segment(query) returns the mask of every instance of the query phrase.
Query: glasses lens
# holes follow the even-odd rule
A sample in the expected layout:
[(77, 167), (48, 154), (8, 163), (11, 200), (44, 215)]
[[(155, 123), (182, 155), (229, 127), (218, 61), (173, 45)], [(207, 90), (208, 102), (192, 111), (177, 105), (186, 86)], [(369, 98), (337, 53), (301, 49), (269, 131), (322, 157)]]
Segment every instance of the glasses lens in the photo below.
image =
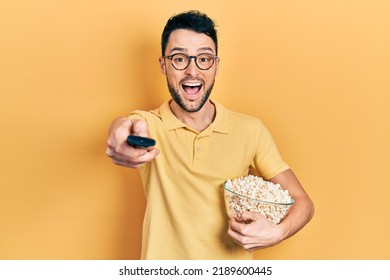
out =
[(214, 56), (211, 54), (206, 53), (204, 54), (199, 54), (196, 59), (196, 63), (199, 68), (203, 70), (205, 70), (210, 69), (214, 62)]
[(188, 66), (189, 62), (189, 58), (184, 54), (182, 54), (178, 53), (180, 54), (175, 54), (173, 55), (171, 60), (173, 65), (176, 69), (181, 70), (185, 69)]

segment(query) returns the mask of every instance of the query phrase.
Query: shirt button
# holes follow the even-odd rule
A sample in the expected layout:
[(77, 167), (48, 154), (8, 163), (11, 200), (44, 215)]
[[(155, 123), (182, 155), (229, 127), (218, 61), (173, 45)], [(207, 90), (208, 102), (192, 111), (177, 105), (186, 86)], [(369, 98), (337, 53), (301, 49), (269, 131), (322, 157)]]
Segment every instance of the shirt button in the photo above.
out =
[(196, 148), (197, 152), (200, 152), (202, 150), (200, 149), (202, 148), (198, 147)]

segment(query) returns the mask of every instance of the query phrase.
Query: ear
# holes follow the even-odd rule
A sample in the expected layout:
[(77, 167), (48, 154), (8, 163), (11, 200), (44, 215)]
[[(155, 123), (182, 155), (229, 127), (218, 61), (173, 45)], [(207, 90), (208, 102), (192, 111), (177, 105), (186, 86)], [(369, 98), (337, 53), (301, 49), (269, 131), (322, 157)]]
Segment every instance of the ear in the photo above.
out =
[(163, 75), (166, 75), (166, 68), (165, 59), (162, 57), (159, 58), (160, 70)]

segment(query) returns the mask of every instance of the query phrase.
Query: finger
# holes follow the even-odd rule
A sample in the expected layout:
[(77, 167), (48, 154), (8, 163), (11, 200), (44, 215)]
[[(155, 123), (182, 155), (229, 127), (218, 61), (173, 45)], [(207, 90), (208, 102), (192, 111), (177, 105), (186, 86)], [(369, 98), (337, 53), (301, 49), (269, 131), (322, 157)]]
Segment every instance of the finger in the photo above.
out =
[(230, 227), (229, 226), (228, 233), (228, 234), (233, 240), (235, 242), (239, 245), (243, 247), (245, 250), (249, 251), (257, 245), (254, 240), (251, 236), (247, 236), (241, 233), (234, 230)]
[(233, 230), (234, 230), (241, 233), (247, 228), (247, 225), (253, 222), (252, 216), (246, 216), (240, 215), (242, 216), (230, 218), (229, 222)]
[(241, 245), (243, 245), (242, 244), (241, 240), (243, 236), (240, 232), (236, 230), (232, 224), (238, 222), (233, 221), (229, 221), (228, 234), (235, 242)]
[(139, 119), (133, 119), (132, 124), (132, 133), (135, 135), (145, 137), (150, 137), (148, 127), (146, 121)]
[(119, 165), (127, 166), (132, 167), (138, 167), (154, 159), (160, 152), (160, 150), (156, 149), (155, 149), (148, 151), (145, 149), (139, 148), (141, 149), (135, 148), (133, 148), (134, 152), (132, 152), (131, 156), (114, 154), (111, 158), (112, 158), (113, 162)]
[(147, 151), (149, 150), (142, 149), (147, 152), (144, 155), (140, 156), (137, 158), (137, 162), (143, 163), (148, 162), (154, 159), (160, 152), (160, 150), (158, 149), (154, 149)]
[(151, 146), (143, 148), (145, 150), (149, 152), (150, 151), (155, 150), (159, 150), (154, 146)]
[(109, 143), (107, 143), (107, 147), (106, 154), (110, 157), (116, 157), (116, 159), (120, 159), (120, 157), (129, 158), (136, 158), (143, 155), (147, 152), (145, 149), (136, 148), (127, 144), (126, 142), (122, 142), (115, 145), (113, 145)]
[(241, 235), (241, 231), (240, 228), (241, 224), (236, 221), (235, 221), (234, 217), (233, 219), (230, 219), (229, 222), (228, 226), (228, 230), (236, 233)]
[(128, 118), (120, 118), (113, 123), (111, 128), (110, 129), (110, 133), (106, 143), (108, 147), (114, 151), (115, 151), (121, 148), (122, 143), (125, 142), (127, 137), (130, 133), (132, 129), (132, 120)]
[(118, 162), (133, 162), (137, 160), (137, 159), (143, 156), (148, 152), (144, 149), (138, 149), (130, 147), (125, 147), (118, 150), (107, 148), (106, 153), (109, 157)]
[[(228, 234), (233, 240), (233, 241), (242, 247), (249, 252), (254, 251), (258, 249), (266, 247), (267, 246), (262, 246), (261, 244), (257, 244), (255, 239), (253, 237), (249, 236), (247, 236), (241, 233), (234, 230), (233, 230), (230, 226), (228, 230)], [(246, 226), (248, 225), (243, 225)]]
[(239, 218), (237, 218), (233, 217), (229, 219), (229, 226), (233, 231), (237, 232), (241, 232), (242, 227), (242, 223), (240, 222)]

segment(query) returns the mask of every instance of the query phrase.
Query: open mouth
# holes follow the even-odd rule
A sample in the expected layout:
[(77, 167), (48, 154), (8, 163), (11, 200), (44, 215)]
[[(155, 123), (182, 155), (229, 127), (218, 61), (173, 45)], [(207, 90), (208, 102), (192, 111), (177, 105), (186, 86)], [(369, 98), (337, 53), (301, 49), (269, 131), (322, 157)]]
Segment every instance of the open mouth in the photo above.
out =
[(183, 84), (182, 82), (182, 87), (185, 92), (189, 95), (194, 95), (198, 93), (201, 89), (203, 85), (201, 82), (184, 82)]

